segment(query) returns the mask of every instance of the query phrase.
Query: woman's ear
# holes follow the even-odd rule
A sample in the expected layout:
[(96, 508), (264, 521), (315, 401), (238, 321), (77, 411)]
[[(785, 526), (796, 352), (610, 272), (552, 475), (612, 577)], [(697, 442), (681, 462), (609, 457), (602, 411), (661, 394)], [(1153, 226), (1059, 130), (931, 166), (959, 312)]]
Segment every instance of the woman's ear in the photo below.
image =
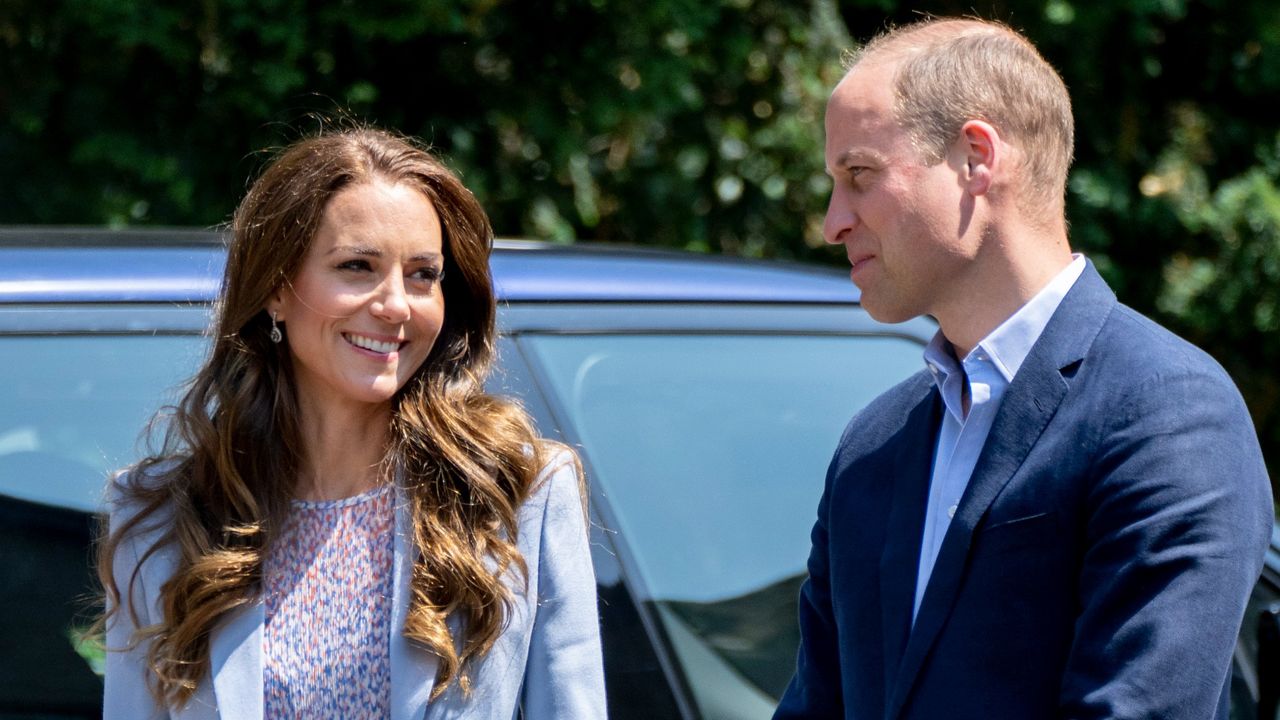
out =
[(267, 315), (280, 323), (285, 320), (283, 309), (284, 304), (282, 288), (275, 291), (270, 295), (263, 308)]

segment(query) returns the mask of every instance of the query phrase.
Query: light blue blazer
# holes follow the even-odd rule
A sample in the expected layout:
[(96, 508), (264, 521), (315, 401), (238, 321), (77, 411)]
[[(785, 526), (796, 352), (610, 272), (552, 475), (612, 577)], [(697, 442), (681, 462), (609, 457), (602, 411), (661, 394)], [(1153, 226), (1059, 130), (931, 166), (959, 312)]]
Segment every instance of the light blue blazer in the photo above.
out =
[[(571, 457), (564, 452), (545, 467), (518, 514), (518, 547), (529, 568), (527, 589), (511, 581), (514, 603), (506, 628), (489, 653), (471, 668), (472, 692), (465, 699), (455, 685), (434, 701), (429, 701), (437, 668), (437, 657), (393, 631), (390, 643), (391, 720), (442, 720), (458, 718), (523, 718), (527, 720), (599, 720), (606, 717), (604, 684), (594, 578), (577, 475)], [(211, 681), (202, 682), (191, 700), (183, 708), (158, 707), (149, 692), (145, 645), (125, 650), (136, 627), (126, 607), (108, 625), (104, 719), (135, 720), (145, 718), (262, 720), (263, 716), (263, 604), (257, 602), (239, 610), (213, 630), (210, 641)], [(160, 622), (159, 588), (172, 574), (177, 554), (173, 548), (162, 548), (146, 560), (130, 597), (143, 625)], [(410, 576), (414, 555), (406, 503), (398, 492), (393, 570), (394, 582), (393, 628), (404, 627), (408, 605)], [(164, 518), (157, 518), (120, 545), (115, 557), (115, 580), (122, 594), (128, 592), (130, 577), (141, 556), (164, 531)], [(116, 501), (111, 504), (112, 529), (133, 512)]]

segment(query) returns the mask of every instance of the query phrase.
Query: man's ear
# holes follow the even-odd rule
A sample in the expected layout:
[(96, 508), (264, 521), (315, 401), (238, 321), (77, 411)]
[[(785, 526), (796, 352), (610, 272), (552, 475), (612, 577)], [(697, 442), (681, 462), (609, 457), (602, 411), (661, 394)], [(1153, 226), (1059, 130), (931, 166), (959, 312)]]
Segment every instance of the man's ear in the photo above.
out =
[(958, 140), (959, 148), (964, 154), (966, 162), (963, 182), (967, 191), (973, 195), (984, 195), (990, 191), (995, 176), (1004, 160), (1004, 147), (998, 132), (991, 124), (980, 120), (969, 120), (962, 126)]

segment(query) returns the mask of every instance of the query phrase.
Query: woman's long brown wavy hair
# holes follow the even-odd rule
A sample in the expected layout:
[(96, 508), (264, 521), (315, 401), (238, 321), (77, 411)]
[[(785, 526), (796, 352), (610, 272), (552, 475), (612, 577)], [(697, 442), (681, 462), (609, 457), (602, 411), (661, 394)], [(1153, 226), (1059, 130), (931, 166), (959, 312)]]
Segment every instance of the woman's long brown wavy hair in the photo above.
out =
[[(116, 480), (115, 496), (138, 511), (113, 528), (100, 544), (97, 568), (107, 596), (107, 623), (125, 608), (138, 625), (139, 611), (127, 604), (138, 568), (123, 589), (114, 580), (113, 561), (121, 542), (159, 520), (166, 529), (142, 561), (161, 548), (176, 548), (177, 569), (160, 591), (163, 623), (140, 628), (132, 641), (147, 644), (156, 700), (182, 706), (209, 673), (209, 633), (227, 614), (255, 600), (261, 588), (265, 551), (288, 509), (298, 473), (301, 449), (294, 384), (287, 347), (269, 340), (270, 320), (264, 309), (269, 297), (294, 275), (314, 237), (329, 199), (344, 187), (378, 179), (418, 187), (437, 209), (444, 236), (445, 323), (429, 356), (394, 399), (387, 461), (402, 480), (419, 553), (413, 569), (405, 635), (440, 657), (435, 696), (456, 682), (466, 693), (468, 662), (488, 652), (503, 629), (512, 599), (503, 577), (527, 578), (527, 568), (516, 546), (517, 512), (546, 456), (523, 409), (482, 391), (494, 355), (495, 303), (488, 263), (493, 232), (478, 201), (440, 161), (410, 141), (374, 128), (338, 130), (305, 139), (285, 149), (254, 183), (236, 211), (209, 358), (191, 382), (182, 400), (168, 411), (163, 447)], [(459, 616), (463, 637), (453, 638), (445, 618)]]

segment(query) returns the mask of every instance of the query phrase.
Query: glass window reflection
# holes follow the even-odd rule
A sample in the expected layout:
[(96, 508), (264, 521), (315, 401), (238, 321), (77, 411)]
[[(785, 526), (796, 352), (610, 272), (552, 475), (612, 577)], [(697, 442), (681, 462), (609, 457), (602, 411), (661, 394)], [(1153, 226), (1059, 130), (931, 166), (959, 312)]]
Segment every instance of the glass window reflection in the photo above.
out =
[(591, 479), (606, 498), (634, 562), (706, 718), (768, 718), (792, 671), (797, 643), (796, 594), (804, 576), (811, 528), (826, 469), (840, 434), (853, 414), (883, 390), (921, 368), (921, 347), (916, 341), (884, 336), (729, 335), (548, 335), (523, 338), (545, 373), (595, 474)]

